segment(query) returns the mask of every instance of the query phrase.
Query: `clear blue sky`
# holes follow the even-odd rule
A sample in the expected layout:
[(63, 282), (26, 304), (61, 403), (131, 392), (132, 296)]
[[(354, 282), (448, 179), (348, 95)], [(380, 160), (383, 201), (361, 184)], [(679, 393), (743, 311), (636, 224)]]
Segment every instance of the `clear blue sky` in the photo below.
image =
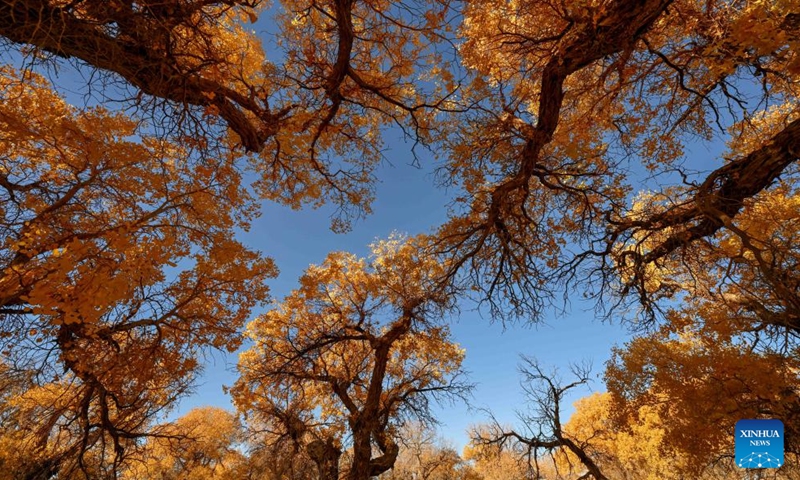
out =
[[(464, 367), (470, 374), (470, 381), (476, 384), (470, 407), (463, 404), (436, 406), (435, 415), (441, 422), (440, 434), (460, 450), (468, 441), (466, 430), (471, 425), (488, 419), (479, 409), (489, 408), (501, 422), (516, 423), (515, 411), (525, 408), (517, 368), (521, 354), (535, 357), (546, 367), (558, 368), (567, 376), (570, 362), (591, 361), (597, 377), (590, 388), (604, 390), (601, 376), (613, 345), (621, 344), (630, 336), (623, 327), (595, 320), (593, 306), (576, 298), (571, 305), (571, 312), (565, 316), (545, 315), (545, 323), (537, 325), (501, 325), (467, 307), (451, 327), (454, 338), (466, 351)], [(306, 209), (298, 211), (270, 203), (264, 203), (262, 216), (241, 239), (248, 245), (274, 258), (280, 270), (280, 277), (270, 282), (272, 297), (279, 300), (297, 286), (297, 280), (309, 264), (320, 263), (330, 251), (343, 250), (363, 256), (368, 254), (368, 244), (395, 231), (413, 235), (431, 231), (446, 221), (446, 205), (454, 195), (436, 187), (433, 173), (436, 167), (430, 155), (421, 154), (421, 168), (412, 166), (411, 144), (401, 142), (399, 132), (393, 139), (391, 130), (387, 135), (387, 161), (376, 173), (379, 180), (372, 214), (354, 225), (353, 230), (346, 234), (334, 234), (329, 229), (331, 209)], [(236, 356), (216, 353), (207, 363), (205, 373), (194, 395), (184, 400), (175, 413), (179, 415), (196, 406), (209, 404), (232, 408), (230, 398), (223, 394), (221, 386), (234, 384), (237, 374), (235, 370)], [(271, 21), (279, 7), (274, 5), (262, 13), (254, 27), (265, 41), (265, 48), (270, 60), (280, 62), (280, 54), (274, 43), (275, 28)], [(564, 412), (565, 417), (572, 413), (571, 402), (590, 391), (577, 392)]]
[[(329, 229), (330, 209), (308, 209), (296, 211), (270, 203), (263, 204), (263, 216), (255, 222), (251, 231), (242, 235), (242, 241), (275, 259), (281, 271), (279, 278), (269, 283), (273, 297), (280, 300), (296, 286), (298, 278), (309, 264), (321, 262), (329, 251), (344, 250), (363, 256), (368, 254), (367, 245), (377, 238), (384, 238), (394, 231), (414, 234), (430, 231), (445, 220), (448, 192), (435, 188), (433, 159), (422, 158), (422, 169), (411, 166), (410, 146), (399, 141), (388, 143), (391, 147), (386, 154), (391, 164), (384, 164), (377, 173), (379, 180), (373, 215), (356, 223), (351, 233), (334, 235)], [(623, 328), (594, 320), (592, 306), (577, 299), (572, 303), (570, 314), (559, 318), (550, 315), (544, 324), (502, 326), (467, 306), (451, 328), (456, 342), (466, 349), (465, 369), (471, 372), (470, 379), (477, 384), (471, 406), (478, 408), (490, 408), (501, 421), (512, 423), (515, 419), (514, 410), (524, 407), (517, 370), (520, 354), (536, 356), (546, 367), (558, 367), (567, 375), (569, 362), (592, 361), (595, 374), (601, 374), (612, 345), (622, 343), (628, 336)], [(231, 385), (235, 380), (236, 355), (228, 356), (217, 353), (210, 357), (196, 394), (184, 400), (176, 413), (181, 414), (194, 406), (210, 404), (231, 408), (230, 400), (222, 391), (222, 385)], [(469, 425), (486, 419), (485, 414), (460, 404), (437, 407), (435, 414), (442, 422), (441, 434), (460, 448), (467, 442), (466, 430)], [(602, 378), (598, 378), (591, 386), (598, 391), (603, 389)]]
[[(437, 406), (434, 414), (441, 422), (440, 434), (460, 450), (468, 441), (467, 430), (470, 425), (488, 420), (480, 409), (490, 409), (502, 423), (518, 424), (515, 412), (526, 408), (517, 368), (522, 354), (537, 358), (545, 369), (557, 368), (568, 378), (570, 363), (592, 362), (594, 380), (587, 389), (577, 391), (563, 406), (563, 421), (572, 413), (572, 402), (594, 391), (605, 391), (602, 375), (613, 346), (622, 344), (632, 336), (620, 322), (604, 322), (595, 317), (594, 306), (575, 294), (570, 300), (570, 310), (566, 315), (544, 314), (545, 322), (535, 325), (500, 325), (467, 306), (451, 327), (455, 341), (466, 349), (465, 369), (470, 372), (470, 381), (476, 384), (470, 406), (462, 404)], [(375, 172), (379, 180), (372, 215), (355, 223), (353, 230), (346, 234), (334, 234), (329, 230), (331, 208), (294, 210), (271, 203), (263, 203), (263, 215), (241, 239), (247, 244), (274, 258), (280, 270), (280, 277), (270, 282), (272, 297), (279, 300), (297, 286), (297, 280), (309, 264), (320, 263), (330, 251), (343, 250), (363, 256), (368, 255), (368, 244), (395, 231), (412, 235), (431, 231), (445, 221), (447, 205), (455, 194), (436, 187), (434, 176), (435, 161), (423, 152), (419, 168), (412, 166), (411, 145), (401, 141), (388, 132), (386, 157), (388, 161)], [(175, 414), (181, 414), (195, 406), (208, 404), (232, 408), (230, 400), (222, 391), (222, 385), (232, 385), (236, 378), (236, 355), (227, 356), (217, 353), (209, 361), (196, 394), (184, 400)], [(686, 169), (702, 176), (719, 164), (724, 145), (721, 141), (704, 142), (697, 140), (686, 144)], [(643, 178), (637, 189), (653, 188), (678, 180), (668, 175), (646, 179), (641, 167), (633, 166), (632, 176)]]

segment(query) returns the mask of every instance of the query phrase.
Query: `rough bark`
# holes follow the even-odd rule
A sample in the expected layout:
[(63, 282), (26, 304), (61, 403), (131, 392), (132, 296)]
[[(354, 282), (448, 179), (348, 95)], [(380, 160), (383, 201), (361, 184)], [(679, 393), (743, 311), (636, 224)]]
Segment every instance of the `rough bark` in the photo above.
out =
[[(173, 8), (136, 10), (132, 3), (119, 0), (74, 2), (59, 6), (48, 0), (0, 0), (0, 35), (16, 43), (32, 45), (44, 51), (68, 58), (74, 57), (96, 68), (115, 73), (144, 93), (173, 102), (178, 106), (214, 106), (231, 129), (238, 134), (244, 147), (252, 152), (261, 150), (265, 141), (277, 132), (279, 119), (288, 112), (273, 113), (264, 102), (250, 95), (244, 95), (222, 84), (203, 77), (193, 68), (188, 67), (171, 53), (175, 25), (183, 23), (190, 28), (190, 17), (197, 9), (214, 5), (248, 5), (256, 2), (216, 1), (204, 1), (179, 8), (177, 1)], [(91, 12), (92, 16), (76, 12), (75, 3)]]
[(306, 448), (309, 455), (317, 466), (320, 480), (339, 480), (339, 462), (342, 452), (340, 448), (335, 443), (333, 438), (330, 437), (324, 440), (316, 440), (310, 443)]
[[(393, 344), (410, 332), (413, 307), (407, 308), (404, 316), (396, 321), (386, 333), (374, 340), (375, 360), (365, 403), (361, 411), (356, 414), (351, 422), (353, 437), (353, 458), (350, 470), (348, 474), (348, 480), (365, 480), (377, 476), (393, 467), (399, 452), (397, 445), (390, 441), (385, 434), (386, 423), (380, 420), (386, 416), (384, 410), (386, 406), (382, 405), (383, 384), (386, 374), (386, 370)], [(373, 458), (373, 440), (375, 440), (382, 452), (380, 456)]]
[(794, 120), (762, 147), (744, 156), (737, 158), (712, 172), (699, 187), (689, 201), (679, 206), (639, 221), (619, 222), (616, 235), (628, 230), (660, 230), (674, 226), (677, 230), (663, 241), (635, 260), (642, 265), (657, 261), (699, 239), (713, 235), (740, 212), (746, 200), (753, 197), (774, 183), (788, 166), (797, 161), (800, 154), (800, 120)]

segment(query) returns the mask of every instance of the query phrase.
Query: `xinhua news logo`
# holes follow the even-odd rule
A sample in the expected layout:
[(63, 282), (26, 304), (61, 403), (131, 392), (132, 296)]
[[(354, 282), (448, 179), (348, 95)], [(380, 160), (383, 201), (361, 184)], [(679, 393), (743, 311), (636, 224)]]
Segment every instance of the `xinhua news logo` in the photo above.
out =
[(741, 468), (757, 469), (762, 468), (780, 468), (784, 463), (784, 426), (780, 420), (772, 419), (764, 420), (747, 419), (736, 422), (735, 453), (736, 465)]

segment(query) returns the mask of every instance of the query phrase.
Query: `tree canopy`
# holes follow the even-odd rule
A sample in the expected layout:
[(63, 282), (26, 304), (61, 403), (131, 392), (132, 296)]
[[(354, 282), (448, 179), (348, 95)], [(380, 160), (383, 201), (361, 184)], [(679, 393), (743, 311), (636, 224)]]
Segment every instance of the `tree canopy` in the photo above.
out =
[[(40, 75), (4, 68), (0, 81), (4, 101), (0, 109), (0, 173), (4, 243), (0, 251), (2, 296), (0, 334), (5, 364), (2, 374), (23, 380), (24, 392), (3, 407), (26, 438), (26, 449), (86, 452), (94, 447), (122, 455), (127, 441), (146, 432), (149, 421), (186, 391), (198, 369), (197, 353), (210, 346), (234, 351), (239, 343), (239, 331), (253, 306), (267, 298), (266, 280), (278, 273), (272, 261), (233, 239), (234, 228), (246, 228), (255, 213), (251, 199), (241, 184), (234, 152), (201, 152), (168, 139), (144, 135), (135, 140), (136, 122), (98, 107), (80, 110), (66, 104)], [(62, 454), (55, 451), (49, 461), (60, 463)]]
[(429, 396), (463, 395), (469, 387), (458, 380), (463, 350), (449, 340), (449, 328), (441, 322), (444, 316), (454, 305), (454, 292), (439, 288), (435, 285), (443, 267), (428, 256), (420, 257), (416, 243), (395, 237), (372, 245), (373, 257), (366, 261), (347, 254), (331, 253), (322, 265), (310, 267), (300, 282), (301, 286), (276, 308), (249, 324), (248, 335), (255, 345), (240, 356), (241, 377), (232, 390), (239, 409), (269, 422), (281, 424), (287, 435), (298, 441), (310, 436), (312, 442), (333, 439), (340, 445), (346, 433), (352, 444), (352, 458), (345, 470), (346, 478), (354, 480), (376, 476), (392, 468), (399, 452), (399, 429), (406, 418), (430, 421)]
[[(596, 303), (599, 316), (632, 321), (637, 337), (616, 349), (604, 375), (609, 393), (581, 402), (575, 420), (561, 425), (558, 408), (564, 389), (534, 361), (526, 376), (546, 386), (536, 398), (548, 420), (546, 430), (526, 437), (499, 425), (477, 434), (471, 471), (451, 458), (441, 471), (490, 478), (492, 462), (515, 464), (521, 475), (619, 476), (653, 449), (669, 453), (688, 476), (731, 457), (726, 439), (738, 418), (769, 416), (784, 419), (789, 454), (799, 454), (800, 396), (800, 281), (798, 277), (800, 0), (529, 0), (451, 2), (447, 0), (284, 0), (274, 5), (257, 0), (0, 0), (0, 295), (0, 469), (17, 478), (113, 478), (132, 465), (202, 476), (235, 457), (239, 475), (344, 477), (359, 480), (388, 472), (401, 459), (400, 442), (407, 419), (431, 421), (428, 402), (439, 393), (465, 393), (460, 373), (464, 352), (452, 341), (447, 320), (470, 297), (494, 319), (538, 321), (577, 292)], [(387, 140), (395, 135), (410, 140), (410, 159), (426, 148), (436, 154), (439, 184), (453, 194), (447, 220), (423, 235), (375, 241), (370, 259), (339, 251), (307, 269), (298, 289), (243, 326), (269, 299), (268, 280), (279, 274), (273, 260), (236, 239), (258, 216), (262, 199), (297, 208), (330, 204), (339, 210), (330, 227), (340, 233), (370, 211)], [(230, 418), (228, 444), (181, 446), (197, 418), (165, 423), (164, 412), (190, 389), (201, 368), (199, 357), (211, 349), (234, 351), (247, 340), (232, 394), (260, 448), (284, 463), (239, 458)], [(83, 102), (51, 78), (66, 67), (86, 78)], [(157, 466), (147, 455), (177, 445), (172, 464)], [(545, 467), (520, 461), (533, 450), (551, 453)], [(629, 446), (633, 436), (647, 443), (640, 451)], [(667, 475), (655, 464), (647, 475)], [(415, 469), (425, 472), (420, 449)]]

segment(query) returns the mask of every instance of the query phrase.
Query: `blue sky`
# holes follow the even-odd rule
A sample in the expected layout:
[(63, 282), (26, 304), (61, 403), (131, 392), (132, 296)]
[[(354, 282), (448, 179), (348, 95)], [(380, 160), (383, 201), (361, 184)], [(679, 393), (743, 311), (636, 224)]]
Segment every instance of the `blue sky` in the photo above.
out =
[[(489, 409), (502, 423), (517, 424), (515, 412), (526, 408), (517, 368), (522, 354), (536, 358), (547, 369), (556, 368), (568, 377), (570, 363), (592, 362), (594, 380), (587, 389), (575, 392), (562, 407), (563, 417), (572, 414), (572, 402), (592, 391), (604, 391), (602, 375), (613, 346), (623, 344), (630, 336), (630, 332), (618, 322), (604, 322), (595, 317), (594, 304), (584, 301), (578, 293), (570, 299), (569, 312), (560, 316), (546, 312), (543, 323), (535, 324), (500, 325), (467, 305), (451, 326), (454, 340), (466, 349), (465, 368), (476, 385), (470, 405), (461, 404), (437, 406), (434, 415), (441, 423), (440, 434), (460, 450), (468, 441), (466, 430), (470, 425), (489, 420), (481, 409)], [(368, 244), (395, 231), (412, 235), (431, 231), (446, 221), (447, 206), (455, 194), (436, 187), (434, 176), (435, 164), (431, 156), (422, 151), (419, 168), (412, 166), (411, 144), (399, 140), (400, 134), (390, 130), (387, 134), (386, 163), (377, 170), (378, 185), (372, 215), (356, 223), (348, 234), (334, 234), (329, 230), (331, 208), (294, 210), (271, 203), (264, 203), (262, 216), (241, 239), (250, 246), (274, 258), (280, 270), (280, 277), (270, 282), (273, 299), (280, 300), (296, 286), (298, 278), (309, 264), (321, 262), (330, 251), (343, 250), (363, 256), (368, 254)], [(210, 358), (195, 395), (185, 399), (175, 413), (179, 415), (196, 406), (209, 404), (232, 408), (230, 400), (222, 391), (222, 385), (231, 385), (236, 379), (236, 356), (216, 353)], [(689, 142), (688, 168), (698, 173), (707, 171), (719, 162), (718, 156), (723, 147), (722, 143)], [(275, 43), (277, 36), (272, 19), (279, 9), (276, 4), (264, 11), (254, 27), (262, 38), (270, 61), (281, 62), (281, 53)], [(646, 180), (651, 187), (676, 180), (677, 176), (664, 175)], [(632, 165), (632, 169), (644, 177), (643, 167)]]
[[(454, 338), (466, 351), (465, 369), (470, 372), (470, 381), (477, 383), (470, 407), (463, 404), (436, 406), (435, 415), (442, 423), (440, 433), (459, 449), (467, 443), (466, 429), (469, 425), (486, 420), (486, 415), (477, 409), (488, 408), (503, 422), (514, 423), (514, 411), (524, 407), (517, 369), (520, 354), (536, 357), (544, 366), (559, 368), (567, 376), (570, 362), (592, 361), (597, 378), (590, 387), (603, 390), (601, 375), (612, 345), (622, 343), (628, 336), (623, 327), (594, 319), (593, 306), (576, 298), (571, 304), (571, 313), (558, 317), (545, 314), (546, 322), (536, 325), (504, 325), (493, 323), (467, 303), (451, 327)], [(420, 169), (411, 165), (410, 144), (390, 140), (386, 163), (379, 168), (376, 198), (371, 216), (354, 224), (353, 230), (346, 234), (334, 234), (329, 230), (331, 208), (294, 210), (271, 203), (263, 203), (263, 214), (241, 238), (247, 244), (274, 258), (281, 272), (278, 278), (270, 282), (272, 297), (279, 300), (296, 287), (298, 278), (309, 264), (321, 262), (329, 251), (344, 250), (363, 256), (368, 254), (367, 245), (377, 238), (386, 238), (393, 230), (411, 235), (430, 231), (444, 222), (451, 195), (435, 186), (433, 159), (422, 157)], [(204, 374), (195, 394), (182, 402), (176, 414), (182, 414), (194, 406), (215, 405), (231, 408), (230, 399), (222, 391), (222, 385), (230, 385), (236, 380), (236, 356), (216, 353), (209, 357)], [(577, 393), (588, 394), (588, 389)]]

